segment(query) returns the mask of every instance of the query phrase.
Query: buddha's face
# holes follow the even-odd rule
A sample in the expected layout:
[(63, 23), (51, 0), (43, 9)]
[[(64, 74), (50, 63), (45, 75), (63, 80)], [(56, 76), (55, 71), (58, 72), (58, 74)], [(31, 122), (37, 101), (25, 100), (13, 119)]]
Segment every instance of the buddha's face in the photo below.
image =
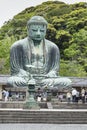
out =
[(33, 24), (29, 26), (28, 31), (29, 35), (31, 39), (36, 41), (40, 41), (45, 38), (46, 32), (46, 25), (40, 24)]

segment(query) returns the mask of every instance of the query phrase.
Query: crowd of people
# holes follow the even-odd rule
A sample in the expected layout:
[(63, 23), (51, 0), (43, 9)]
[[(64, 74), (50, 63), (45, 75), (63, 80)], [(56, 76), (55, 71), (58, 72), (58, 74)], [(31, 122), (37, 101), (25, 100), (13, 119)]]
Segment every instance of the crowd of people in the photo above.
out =
[(35, 97), (38, 102), (45, 101), (47, 101), (47, 91), (45, 90), (43, 91), (39, 88), (38, 87), (36, 94), (35, 92)]
[(83, 103), (87, 102), (87, 91), (83, 88), (82, 88), (80, 93), (76, 88), (72, 88), (72, 91), (68, 91), (66, 96), (67, 98), (67, 102), (70, 103), (70, 102), (77, 103), (80, 101)]
[[(87, 91), (83, 88), (82, 87), (81, 91), (77, 90), (76, 88), (72, 88), (72, 90), (68, 90), (66, 94), (64, 93), (57, 93), (57, 97), (60, 102), (74, 103), (83, 102), (81, 103), (86, 103), (87, 101)], [(37, 101), (47, 101), (47, 99), (49, 96), (47, 91), (43, 91), (39, 88), (36, 94), (36, 97)], [(51, 97), (53, 97), (52, 93), (51, 92)]]
[[(11, 101), (15, 101), (13, 100), (17, 101), (22, 99), (23, 98), (24, 99), (23, 95), (22, 95), (18, 92), (12, 93), (10, 89), (9, 92), (7, 89), (3, 89), (2, 92), (2, 100), (6, 101), (4, 102)], [(21, 98), (21, 96), (22, 96), (22, 97)]]
[[(57, 97), (60, 102), (66, 101), (68, 103), (76, 103), (80, 102), (85, 103), (87, 102), (87, 89), (86, 91), (83, 87), (81, 90), (82, 91), (78, 91), (76, 88), (72, 88), (72, 90), (68, 90), (66, 94), (67, 95), (60, 93), (62, 94), (58, 94)], [(35, 94), (35, 99), (39, 102), (43, 101), (47, 101), (49, 97), (51, 98), (52, 97), (52, 93), (50, 91), (51, 97), (49, 94), (47, 90), (43, 90), (39, 88), (38, 88), (37, 92)], [(20, 96), (20, 95), (17, 91), (13, 96), (11, 92), (12, 91), (8, 91), (5, 89), (3, 89), (2, 93), (4, 101), (6, 102), (7, 101), (12, 101), (12, 98), (14, 95), (15, 99), (15, 100), (19, 100)], [(63, 100), (64, 99), (66, 100)]]

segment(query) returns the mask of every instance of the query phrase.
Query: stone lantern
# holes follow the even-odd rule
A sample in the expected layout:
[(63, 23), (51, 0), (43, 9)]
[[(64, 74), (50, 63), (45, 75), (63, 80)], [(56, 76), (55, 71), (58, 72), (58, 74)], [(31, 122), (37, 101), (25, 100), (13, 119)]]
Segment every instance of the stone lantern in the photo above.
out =
[(28, 95), (24, 108), (27, 109), (39, 109), (40, 108), (37, 102), (34, 98), (35, 92), (35, 87), (36, 83), (34, 79), (30, 79), (32, 80), (29, 80), (28, 85)]

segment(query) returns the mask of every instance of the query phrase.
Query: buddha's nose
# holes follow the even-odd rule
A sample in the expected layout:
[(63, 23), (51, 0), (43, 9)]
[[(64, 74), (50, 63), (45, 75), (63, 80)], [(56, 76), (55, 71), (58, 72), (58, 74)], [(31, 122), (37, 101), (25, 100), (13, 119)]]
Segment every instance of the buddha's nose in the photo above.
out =
[(37, 36), (40, 36), (41, 34), (39, 29), (37, 32)]

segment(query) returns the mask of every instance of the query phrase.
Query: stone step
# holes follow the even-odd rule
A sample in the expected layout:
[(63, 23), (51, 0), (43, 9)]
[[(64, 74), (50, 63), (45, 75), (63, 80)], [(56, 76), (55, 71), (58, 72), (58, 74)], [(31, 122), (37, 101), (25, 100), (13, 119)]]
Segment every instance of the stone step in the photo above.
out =
[[(19, 108), (20, 109), (24, 107), (25, 103), (25, 101), (20, 101), (22, 102), (18, 101), (11, 102), (7, 101), (9, 102), (0, 102), (0, 108), (17, 108), (15, 109)], [(38, 104), (40, 107), (41, 108), (47, 108), (47, 103), (45, 102), (38, 102)]]
[(76, 116), (78, 113), (78, 117), (80, 114), (81, 116), (84, 115), (85, 116), (86, 115), (87, 117), (86, 111), (80, 111), (82, 112), (78, 111), (79, 112), (75, 111), (70, 111), (70, 114), (69, 111), (60, 111), (62, 112), (58, 111), (29, 111), (25, 110), (27, 111), (20, 111), (22, 110), (18, 111), (14, 110), (16, 111), (10, 111), (4, 110), (6, 111), (0, 111), (0, 116), (3, 115), (8, 115), (8, 116), (12, 115), (16, 115), (25, 116), (23, 115), (29, 116), (27, 115), (32, 116), (39, 116), (37, 115), (42, 116), (52, 116), (50, 115), (55, 116), (60, 116), (62, 113), (62, 116), (67, 116), (65, 114), (67, 113), (69, 117), (69, 115), (72, 116)]
[(12, 123), (12, 124), (14, 123), (18, 124), (16, 123), (30, 123), (39, 124), (37, 123), (42, 124), (87, 124), (87, 121), (54, 121), (56, 122), (52, 121), (47, 121), (49, 122), (43, 121), (41, 121), (37, 122), (39, 121), (33, 122), (32, 121), (30, 122), (28, 121), (24, 122), (24, 120), (22, 121), (18, 120), (20, 121), (15, 121), (17, 120), (14, 121), (10, 120), (12, 121), (8, 121), (4, 120), (6, 121), (0, 121), (0, 123), (6, 123), (4, 124), (8, 123)]
[(47, 123), (62, 124), (87, 124), (87, 111), (55, 111), (57, 110), (53, 111), (38, 111), (40, 110), (36, 111), (22, 110), (17, 110), (19, 111), (15, 110), (12, 111), (8, 110), (0, 110), (0, 123)]
[(52, 99), (51, 103), (53, 107), (53, 109), (62, 109), (60, 108), (69, 109), (87, 109), (87, 103), (83, 104), (81, 102), (77, 103), (71, 103), (63, 102), (59, 102), (58, 99)]
[(51, 103), (52, 102), (47, 102), (47, 105), (48, 109), (53, 109), (53, 107)]
[(29, 120), (20, 119), (18, 120), (14, 119), (13, 121), (12, 119), (6, 120), (8, 119), (4, 120), (5, 119), (1, 120), (0, 119), (0, 123), (50, 123), (55, 124), (60, 122), (62, 124), (66, 123), (69, 124), (71, 123), (74, 124), (78, 122), (80, 124), (87, 124), (87, 121), (81, 120), (82, 121), (78, 120), (77, 121), (75, 120), (54, 120), (56, 121), (52, 120), (47, 120), (49, 121), (45, 120), (38, 120), (40, 121), (36, 120), (37, 121), (33, 120), (35, 121)]
[[(78, 104), (74, 104), (72, 103), (68, 104), (65, 102), (62, 103), (57, 101), (58, 102), (49, 102), (45, 103), (47, 102), (42, 102), (38, 103), (40, 107), (40, 108), (44, 109), (42, 108), (51, 109), (62, 109), (60, 108), (69, 109), (87, 109), (87, 104), (81, 104), (83, 103)], [(25, 103), (26, 102), (10, 102), (4, 103), (6, 102), (1, 102), (0, 104), (0, 108), (23, 108), (23, 107)]]
[(2, 121), (3, 120), (6, 121), (4, 120), (11, 121), (16, 121), (14, 120), (18, 121), (22, 121), (27, 122), (25, 121), (32, 122), (37, 122), (35, 121), (39, 122), (42, 121), (42, 122), (46, 121), (44, 122), (50, 121), (48, 122), (53, 121), (51, 122), (59, 121), (78, 121), (76, 120), (80, 121), (84, 121), (84, 119), (87, 123), (87, 117), (84, 118), (84, 117), (80, 119), (76, 118), (73, 117), (72, 119), (70, 118), (67, 120), (67, 118), (61, 118), (63, 117), (59, 118), (61, 117), (57, 118), (53, 119), (55, 118), (44, 118), (46, 117), (42, 118), (38, 117), (37, 118), (29, 117), (31, 118), (27, 117), (29, 118), (23, 117), (14, 117), (14, 119), (11, 117), (5, 117), (7, 118), (3, 117), (0, 117)]
[(59, 104), (52, 103), (53, 109), (62, 109), (60, 108), (69, 109), (87, 109), (87, 104), (66, 104), (68, 103), (64, 104), (65, 103), (61, 104), (63, 103)]
[(52, 121), (48, 120), (50, 121), (43, 120), (37, 121), (39, 120), (34, 121), (30, 120), (32, 121), (26, 120), (22, 119), (24, 120), (18, 120), (14, 119), (16, 120), (0, 120), (0, 123), (37, 123), (41, 124), (39, 123), (50, 124), (87, 124), (87, 121), (81, 120), (82, 121), (77, 120), (79, 121), (73, 120), (69, 120), (71, 121), (67, 120), (66, 121), (64, 120), (61, 121), (61, 120)]

